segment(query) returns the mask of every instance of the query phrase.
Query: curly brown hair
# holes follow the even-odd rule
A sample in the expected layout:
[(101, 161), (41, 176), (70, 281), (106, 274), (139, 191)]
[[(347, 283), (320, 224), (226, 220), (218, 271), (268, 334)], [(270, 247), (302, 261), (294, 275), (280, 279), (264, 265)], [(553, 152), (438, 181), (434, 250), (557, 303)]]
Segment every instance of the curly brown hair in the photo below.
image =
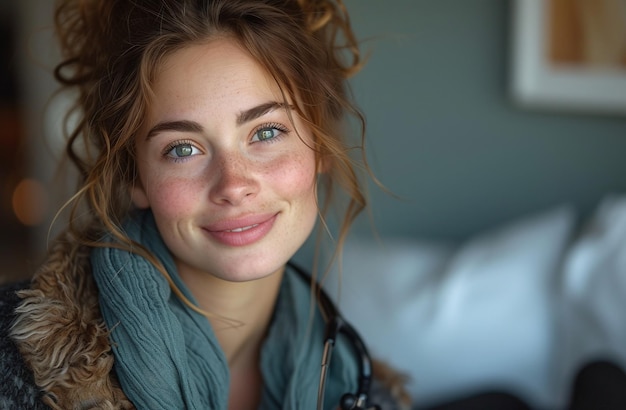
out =
[[(304, 121), (314, 136), (312, 146), (324, 171), (320, 173), (320, 216), (324, 219), (332, 203), (341, 202), (339, 233), (335, 247), (340, 250), (353, 221), (365, 206), (365, 194), (357, 172), (360, 165), (367, 169), (363, 147), (365, 128), (364, 118), (351, 99), (347, 79), (361, 68), (363, 61), (342, 0), (58, 0), (56, 9), (55, 24), (63, 58), (54, 74), (64, 88), (78, 91), (72, 113), (78, 113), (78, 120), (69, 132), (66, 153), (80, 173), (79, 189), (72, 200), (69, 229), (82, 245), (101, 246), (98, 242), (104, 232), (112, 233), (126, 248), (140, 249), (125, 238), (120, 228), (121, 222), (132, 207), (129, 190), (137, 178), (134, 142), (151, 100), (151, 85), (164, 58), (183, 47), (208, 41), (213, 37), (226, 35), (238, 42), (276, 81), (285, 99), (293, 102), (295, 111)], [(346, 114), (353, 116), (361, 127), (354, 142), (349, 142), (343, 126)], [(346, 193), (346, 201), (335, 201), (337, 188)]]

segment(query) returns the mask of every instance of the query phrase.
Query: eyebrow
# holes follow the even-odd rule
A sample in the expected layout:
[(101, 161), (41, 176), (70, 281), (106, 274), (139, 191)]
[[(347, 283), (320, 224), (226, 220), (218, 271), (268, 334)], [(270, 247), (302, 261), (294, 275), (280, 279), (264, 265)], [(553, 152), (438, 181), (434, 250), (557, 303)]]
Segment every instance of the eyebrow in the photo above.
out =
[(285, 104), (273, 101), (272, 101), (251, 108), (240, 113), (237, 118), (237, 125), (242, 125), (248, 122), (258, 118), (268, 113), (277, 109), (285, 108), (287, 106)]
[(180, 120), (174, 121), (161, 122), (156, 125), (150, 129), (146, 136), (146, 139), (149, 139), (159, 133), (167, 131), (189, 132), (193, 132), (197, 133), (202, 131), (203, 127), (198, 123), (194, 121), (184, 120)]
[[(179, 120), (175, 121), (167, 121), (159, 123), (150, 129), (145, 138), (149, 139), (159, 133), (169, 131), (199, 133), (203, 131), (203, 127), (198, 122), (187, 120)], [(273, 101), (264, 103), (239, 113), (236, 120), (236, 124), (239, 126), (258, 118), (268, 113), (277, 109), (282, 109), (291, 106), (278, 102)]]

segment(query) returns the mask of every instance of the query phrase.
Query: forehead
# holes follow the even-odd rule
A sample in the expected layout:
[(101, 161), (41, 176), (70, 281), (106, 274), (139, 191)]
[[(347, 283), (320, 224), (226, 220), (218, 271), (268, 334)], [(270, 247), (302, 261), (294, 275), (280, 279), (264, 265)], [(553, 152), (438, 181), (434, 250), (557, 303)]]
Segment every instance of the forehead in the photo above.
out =
[(244, 49), (235, 39), (225, 36), (223, 37), (217, 37), (203, 42), (191, 43), (171, 52), (165, 56), (160, 67), (156, 72), (156, 76), (155, 80), (158, 81), (159, 77), (170, 75), (174, 72), (199, 70), (202, 66), (208, 70), (219, 68), (223, 65), (238, 65), (247, 69), (257, 69), (261, 71), (265, 71), (256, 61), (247, 50)]
[(244, 104), (246, 99), (282, 101), (283, 98), (279, 86), (269, 73), (245, 50), (233, 40), (228, 38), (218, 38), (205, 43), (189, 45), (170, 54), (163, 60), (161, 66), (157, 69), (152, 86), (153, 96), (149, 111), (155, 114), (160, 111), (172, 112), (172, 110), (196, 108), (224, 105)]

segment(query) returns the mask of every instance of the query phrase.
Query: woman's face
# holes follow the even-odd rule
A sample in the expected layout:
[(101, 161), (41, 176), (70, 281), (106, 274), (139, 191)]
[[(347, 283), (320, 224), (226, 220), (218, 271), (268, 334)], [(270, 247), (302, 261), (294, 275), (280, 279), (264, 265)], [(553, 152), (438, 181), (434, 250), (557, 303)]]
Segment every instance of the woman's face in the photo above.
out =
[(219, 39), (206, 44), (194, 45), (176, 52), (166, 59), (155, 80), (153, 102), (149, 108), (146, 124), (136, 143), (140, 179), (131, 191), (134, 204), (141, 208), (151, 208), (164, 241), (174, 256), (181, 275), (205, 273), (227, 281), (245, 281), (263, 277), (280, 270), (309, 236), (316, 220), (317, 210), (315, 194), (316, 168), (315, 154), (298, 136), (296, 130), (305, 141), (310, 140), (310, 134), (294, 111), (292, 124), (277, 85), (257, 63), (231, 40)]

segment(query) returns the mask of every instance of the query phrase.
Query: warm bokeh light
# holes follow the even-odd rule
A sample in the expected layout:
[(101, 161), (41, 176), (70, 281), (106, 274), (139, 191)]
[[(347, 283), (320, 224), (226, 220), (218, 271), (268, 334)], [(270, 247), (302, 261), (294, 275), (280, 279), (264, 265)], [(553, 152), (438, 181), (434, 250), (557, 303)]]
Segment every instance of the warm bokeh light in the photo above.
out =
[(27, 178), (20, 181), (13, 192), (12, 199), (12, 203), (14, 214), (21, 223), (27, 226), (35, 226), (43, 222), (46, 213), (48, 201), (48, 195), (46, 190), (42, 183), (36, 180)]

